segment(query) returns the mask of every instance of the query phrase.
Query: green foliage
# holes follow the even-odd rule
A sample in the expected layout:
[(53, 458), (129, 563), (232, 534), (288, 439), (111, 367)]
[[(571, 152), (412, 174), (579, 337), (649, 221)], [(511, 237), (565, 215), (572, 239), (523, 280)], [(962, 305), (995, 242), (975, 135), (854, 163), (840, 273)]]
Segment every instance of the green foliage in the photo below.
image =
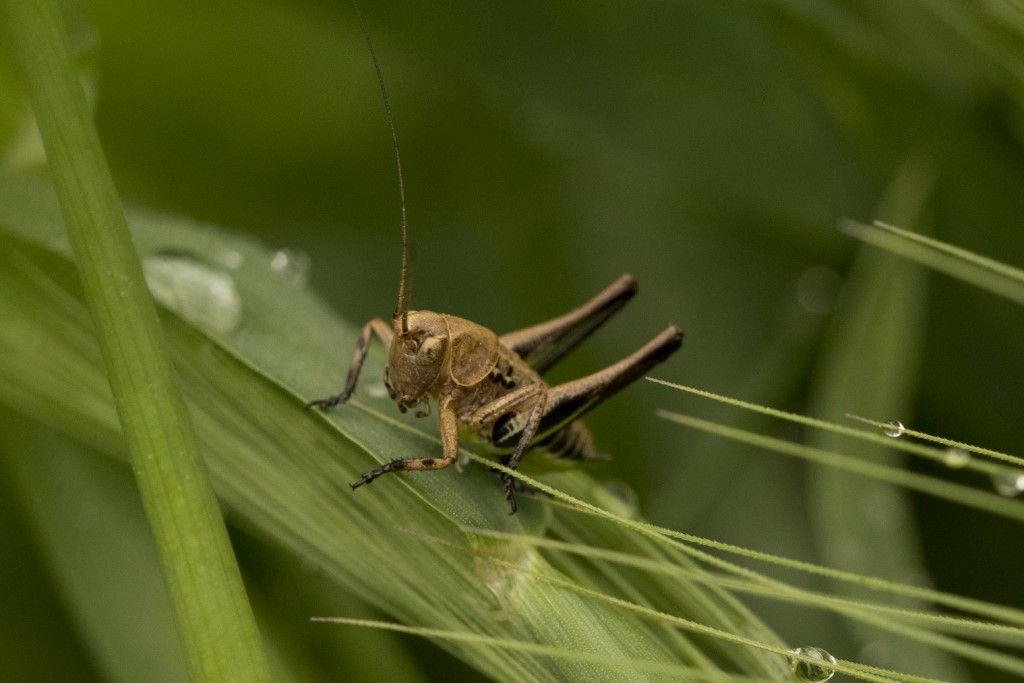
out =
[(83, 297), (91, 315), (117, 413), (177, 619), (178, 631), (191, 675), (198, 680), (224, 681), (239, 678), (256, 681), (270, 680), (262, 645), (214, 494), (209, 483), (182, 397), (173, 379), (153, 301), (148, 292), (123, 213), (75, 67), (56, 3), (51, 0), (7, 1), (2, 7), (14, 54), (30, 95), (82, 286)]
[[(494, 476), (478, 465), (429, 476), (395, 477), (353, 494), (346, 486), (374, 461), (383, 462), (396, 453), (425, 455), (439, 448), (435, 435), (390, 416), (386, 398), (375, 397), (371, 379), (350, 406), (326, 420), (302, 407), (307, 398), (327, 392), (335, 362), (328, 350), (354, 333), (287, 273), (273, 272), (273, 254), (250, 242), (183, 221), (142, 214), (134, 219), (136, 242), (146, 264), (172, 255), (229, 275), (244, 310), (238, 327), (224, 332), (208, 326), (201, 334), (173, 318), (165, 319), (165, 331), (219, 495), (243, 523), (326, 573), (335, 583), (406, 623), (480, 633), (603, 655), (604, 660), (547, 657), (467, 643), (449, 645), (475, 666), (499, 678), (593, 677), (612, 680), (630, 674), (633, 660), (687, 664), (712, 673), (717, 667), (700, 646), (676, 650), (688, 637), (591, 599), (563, 583), (547, 560), (529, 545), (493, 542), (461, 530), (468, 527), (535, 533), (549, 524), (549, 514), (579, 535), (586, 530), (575, 513), (552, 511), (539, 500), (524, 500), (521, 513), (511, 518), (506, 512)], [(5, 401), (114, 455), (121, 451), (117, 428), (88, 333), (88, 323), (67, 264), (23, 240), (53, 247), (58, 232), (45, 227), (47, 196), (42, 185), (7, 176), (4, 187), (23, 198), (1, 204), (34, 208), (30, 215), (2, 217), (24, 237), (7, 237), (5, 253), (4, 344), (12, 352), (3, 363)], [(754, 616), (715, 588), (656, 577), (637, 577), (626, 583), (646, 603), (666, 606), (730, 633), (773, 638)], [(747, 648), (711, 647), (711, 651), (746, 672), (768, 676), (785, 668), (784, 662)], [(579, 473), (555, 475), (560, 488), (588, 498), (609, 499), (600, 486)], [(612, 528), (602, 532), (609, 546), (631, 550), (638, 542), (628, 530)], [(34, 353), (47, 337), (57, 364), (33, 362)], [(62, 365), (75, 368), (77, 394), (61, 388)], [(186, 296), (217, 297), (218, 289), (184, 289)], [(382, 375), (379, 356), (371, 358), (368, 377)], [(600, 587), (604, 581), (597, 575), (580, 585)], [(188, 303), (179, 298), (173, 303), (187, 315)], [(48, 331), (59, 326), (71, 327), (57, 336)], [(232, 270), (217, 259), (239, 264)]]
[[(353, 493), (347, 481), (381, 458), (435, 452), (431, 421), (404, 421), (379, 393), (380, 352), (375, 348), (356, 404), (324, 418), (301, 410), (302, 400), (337, 390), (354, 340), (354, 324), (391, 310), (398, 271), (397, 193), (373, 74), (351, 10), (346, 4), (221, 2), (187, 8), (152, 1), (93, 0), (63, 7), (117, 186), (131, 204), (152, 207), (131, 217), (152, 290), (170, 307), (164, 327), (277, 678), (448, 679), (470, 673), (454, 657), (401, 633), (307, 622), (312, 615), (401, 624), (493, 678), (717, 676), (721, 670), (758, 677), (789, 675), (783, 657), (683, 629), (680, 617), (774, 648), (825, 646), (847, 671), (885, 677), (853, 662), (983, 681), (1019, 671), (1021, 581), (1018, 500), (995, 498), (990, 479), (1022, 450), (1017, 390), (1024, 382), (1015, 341), (1024, 335), (1015, 271), (975, 255), (1021, 265), (1024, 20), (1012, 3), (813, 2), (539, 5), (384, 3), (365, 8), (394, 104), (408, 180), (415, 306), (454, 313), (503, 331), (562, 313), (626, 270), (640, 278), (641, 296), (552, 373), (559, 382), (616, 361), (670, 320), (686, 329), (687, 345), (658, 375), (835, 422), (788, 424), (639, 383), (587, 418), (610, 463), (540, 476), (557, 498), (525, 501), (518, 517), (505, 516), (495, 479), (476, 461), (457, 471), (385, 480)], [(37, 165), (41, 149), (11, 65), (0, 57), (0, 251), (0, 519), (0, 548), (21, 559), (0, 581), (0, 602), (36, 620), (0, 619), (0, 655), (11, 675), (137, 680), (150, 665), (172, 677), (182, 669), (150, 539), (142, 531), (108, 383), (47, 183), (9, 170)], [(924, 433), (981, 445), (963, 467), (946, 465), (945, 451), (909, 440)], [(849, 427), (845, 412), (914, 427), (897, 441)], [(911, 271), (834, 228), (844, 217), (847, 232), (957, 278)], [(770, 448), (845, 465), (869, 478), (773, 455)], [(686, 415), (699, 432), (658, 421), (657, 409)], [(623, 515), (581, 517), (576, 497)], [(923, 183), (902, 183), (908, 159), (927, 171)], [(246, 230), (242, 239), (168, 214)], [(135, 611), (122, 603), (126, 585), (146, 597)], [(876, 217), (915, 231), (916, 237), (871, 224)], [(869, 505), (884, 524), (860, 524)], [(1002, 622), (977, 627), (958, 615)]]

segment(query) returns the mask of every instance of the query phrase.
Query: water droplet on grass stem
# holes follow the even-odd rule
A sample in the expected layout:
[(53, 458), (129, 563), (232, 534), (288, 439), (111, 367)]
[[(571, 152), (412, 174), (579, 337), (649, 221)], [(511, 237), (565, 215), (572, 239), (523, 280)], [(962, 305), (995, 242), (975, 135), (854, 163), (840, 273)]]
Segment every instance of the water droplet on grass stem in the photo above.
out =
[(823, 683), (831, 679), (836, 671), (832, 668), (836, 663), (835, 658), (822, 648), (814, 647), (799, 647), (789, 650), (791, 654), (800, 656), (809, 657), (816, 660), (812, 662), (791, 657), (789, 661), (791, 669), (797, 679), (805, 683)]

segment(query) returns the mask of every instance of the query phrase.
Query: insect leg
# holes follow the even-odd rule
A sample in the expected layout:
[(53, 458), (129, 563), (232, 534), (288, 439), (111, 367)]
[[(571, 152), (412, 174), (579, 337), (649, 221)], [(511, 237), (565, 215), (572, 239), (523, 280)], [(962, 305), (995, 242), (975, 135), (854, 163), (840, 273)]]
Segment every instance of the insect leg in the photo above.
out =
[(371, 337), (375, 333), (386, 346), (390, 347), (394, 333), (390, 325), (381, 318), (374, 318), (365, 324), (361, 330), (349, 368), (344, 388), (340, 393), (323, 399), (314, 400), (307, 403), (307, 409), (315, 406), (324, 409), (329, 409), (348, 400), (353, 392), (361, 369), (367, 354)]
[(532, 365), (538, 372), (543, 373), (581, 342), (628, 302), (637, 292), (637, 283), (634, 277), (627, 274), (620, 277), (592, 299), (578, 308), (559, 317), (519, 330), (508, 333), (499, 338), (502, 343)]
[(465, 421), (468, 427), (478, 427), (489, 421), (500, 417), (502, 413), (510, 410), (516, 406), (533, 399), (540, 393), (544, 391), (544, 386), (535, 382), (518, 388), (478, 408)]
[[(547, 403), (547, 393), (542, 391), (536, 399), (515, 449), (513, 453), (506, 463), (507, 467), (513, 470), (517, 469), (518, 465), (537, 432)], [(514, 514), (517, 509), (515, 495), (516, 479), (506, 474), (504, 478), (505, 484), (504, 489), (505, 497), (510, 505), (510, 514)]]
[(354, 489), (373, 481), (386, 473), (413, 470), (436, 470), (443, 469), (454, 463), (458, 455), (458, 424), (456, 412), (450, 398), (444, 400), (440, 408), (440, 430), (442, 442), (442, 458), (410, 458), (393, 460), (379, 467), (362, 474), (359, 480), (350, 485)]
[[(682, 332), (676, 326), (670, 326), (631, 355), (601, 371), (548, 389), (545, 412), (541, 418), (538, 432), (542, 437), (578, 418), (607, 398), (645, 374), (652, 367), (665, 360), (682, 345)], [(519, 436), (513, 433), (495, 441), (495, 446), (510, 447), (513, 439)]]

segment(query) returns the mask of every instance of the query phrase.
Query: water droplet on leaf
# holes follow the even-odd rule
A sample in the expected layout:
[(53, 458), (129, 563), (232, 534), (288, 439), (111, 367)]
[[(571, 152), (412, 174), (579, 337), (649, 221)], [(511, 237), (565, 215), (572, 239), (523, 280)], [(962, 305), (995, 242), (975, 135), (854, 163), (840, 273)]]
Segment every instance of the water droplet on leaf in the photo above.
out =
[(1007, 497), (1015, 497), (1024, 492), (1024, 470), (1014, 469), (1006, 469), (1002, 471), (995, 473), (992, 477), (993, 484), (996, 491), (1001, 495)]
[(244, 256), (237, 249), (226, 248), (217, 254), (217, 261), (226, 267), (233, 270), (239, 268), (244, 262)]
[(965, 467), (970, 461), (971, 457), (969, 453), (961, 448), (952, 447), (947, 449), (943, 457), (943, 463), (948, 467), (952, 469), (957, 469)]
[(311, 260), (308, 254), (302, 251), (286, 248), (274, 252), (270, 262), (270, 267), (273, 272), (285, 277), (293, 286), (303, 287), (308, 281)]
[(192, 323), (223, 334), (234, 332), (242, 322), (242, 303), (234, 278), (188, 255), (175, 253), (171, 254), (159, 254), (145, 258), (143, 264), (145, 279), (154, 298)]
[(790, 667), (797, 679), (806, 683), (823, 683), (831, 679), (836, 671), (832, 667), (836, 662), (835, 658), (825, 650), (817, 647), (799, 647), (789, 651), (794, 655), (809, 657), (816, 661), (806, 661), (790, 657)]
[(905, 427), (901, 421), (890, 421), (883, 429), (883, 431), (886, 436), (893, 438), (899, 438), (905, 433)]

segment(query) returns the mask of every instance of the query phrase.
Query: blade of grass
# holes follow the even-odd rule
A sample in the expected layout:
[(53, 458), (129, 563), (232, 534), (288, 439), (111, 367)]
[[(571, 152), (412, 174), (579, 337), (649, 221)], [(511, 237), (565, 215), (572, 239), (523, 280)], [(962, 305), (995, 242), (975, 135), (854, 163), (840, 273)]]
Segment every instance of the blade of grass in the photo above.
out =
[[(628, 582), (643, 597), (646, 604), (667, 611), (680, 614), (680, 606), (687, 606), (687, 615), (703, 623), (716, 624), (729, 631), (762, 641), (781, 645), (783, 641), (747, 608), (726, 591), (714, 587), (699, 591), (695, 582), (672, 580), (651, 580), (633, 575)], [(695, 570), (700, 567), (695, 560), (644, 535), (630, 532), (623, 539), (622, 528), (607, 524), (578, 524), (576, 509), (556, 500), (549, 502), (555, 510), (551, 531), (557, 536), (654, 558), (669, 559), (682, 567)], [(605, 489), (584, 489), (578, 476), (559, 476), (552, 481), (561, 492), (581, 500), (587, 500), (623, 519), (640, 519), (635, 512), (624, 511), (621, 501), (607, 494)], [(695, 638), (695, 642), (705, 650), (713, 648), (740, 670), (756, 670), (761, 651), (744, 648), (731, 648), (716, 640)], [(629, 597), (629, 593), (608, 585), (606, 590)], [(602, 587), (602, 583), (594, 583), (593, 588)]]
[[(495, 469), (506, 472), (555, 498), (572, 504), (580, 512), (594, 515), (627, 527), (678, 548), (689, 555), (729, 571), (786, 590), (790, 589), (786, 584), (690, 548), (680, 541), (689, 541), (740, 555), (845, 581), (914, 597), (929, 595), (938, 602), (964, 607), (968, 605), (980, 613), (999, 613), (1014, 614), (1014, 610), (910, 586), (902, 586), (867, 576), (863, 576), (745, 549), (644, 523), (628, 520), (531, 479), (521, 473), (496, 464)], [(880, 630), (898, 634), (910, 642), (934, 647), (936, 655), (943, 650), (975, 660), (1001, 670), (1024, 675), (1024, 660), (997, 651), (966, 643), (918, 628), (897, 623), (887, 617), (878, 617), (860, 610), (848, 610), (846, 615)], [(895, 673), (886, 669), (848, 662), (865, 671), (882, 672), (888, 675)], [(601, 595), (605, 601), (621, 606), (623, 602), (611, 596)], [(678, 623), (673, 615), (665, 615), (666, 622)], [(636, 612), (644, 612), (644, 608), (635, 605), (628, 607)], [(914, 677), (899, 673), (899, 680), (910, 680)], [(723, 637), (723, 640), (732, 641), (733, 637)], [(702, 627), (692, 629), (701, 633)], [(762, 649), (772, 652), (771, 646)], [(756, 642), (748, 637), (745, 641)]]
[[(616, 592), (639, 604), (652, 608), (656, 606), (655, 602), (647, 597), (645, 586), (639, 585), (622, 574), (613, 563), (605, 562), (588, 563), (576, 562), (569, 572), (562, 569), (567, 575), (576, 577), (578, 581), (594, 587), (608, 585), (607, 592)], [(710, 659), (691, 638), (675, 629), (664, 625), (659, 625), (664, 635), (674, 647), (703, 670), (716, 670)], [(578, 537), (579, 533), (565, 525), (559, 525), (555, 522), (558, 534), (562, 536)], [(539, 539), (544, 537), (530, 536), (531, 539)], [(468, 528), (469, 533), (475, 533), (473, 529)], [(487, 536), (487, 533), (475, 535)], [(684, 601), (676, 601), (678, 605)]]
[[(1024, 625), (1024, 613), (1017, 609), (923, 587), (909, 585), (873, 576), (855, 573), (742, 547), (644, 522), (624, 518), (545, 484), (518, 471), (509, 470), (499, 463), (493, 463), (467, 451), (465, 452), (471, 459), (487, 462), (491, 466), (510, 475), (578, 512), (598, 517), (680, 550), (694, 557), (721, 566), (738, 567), (690, 547), (691, 544), (845, 583), (878, 591), (926, 600), (968, 612)], [(741, 574), (751, 576), (756, 574), (744, 569)]]
[[(780, 419), (901, 451), (937, 462), (947, 464), (949, 452), (902, 440), (894, 439), (876, 432), (853, 428), (829, 421), (780, 410), (701, 389), (655, 378), (647, 377), (649, 381), (701, 397)], [(906, 428), (905, 434), (949, 446), (983, 454), (1012, 463), (1024, 465), (1024, 460), (1011, 455), (938, 437), (932, 437)], [(957, 466), (991, 475), (1003, 472), (1004, 467), (983, 461), (970, 460)], [(863, 421), (880, 429), (891, 428), (891, 424), (868, 420)]]
[[(881, 631), (901, 636), (909, 641), (962, 656), (1004, 671), (1024, 675), (1024, 660), (999, 651), (950, 638), (933, 632), (854, 605), (848, 600), (846, 605), (841, 601), (816, 601), (813, 593), (678, 543), (671, 538), (685, 534), (662, 530), (665, 534), (663, 541), (672, 544), (693, 558), (736, 576), (745, 578), (760, 591), (768, 589), (782, 598), (804, 599), (819, 608), (827, 609), (831, 606), (836, 612), (847, 618)], [(955, 596), (939, 594), (935, 602), (956, 605), (962, 609), (969, 603), (977, 603)], [(976, 611), (983, 613), (987, 611), (1003, 617), (1012, 616), (1013, 610), (999, 606), (981, 604)], [(1012, 638), (1020, 630), (991, 623), (986, 632)], [(892, 586), (892, 592), (898, 595), (919, 596), (921, 589), (908, 586)], [(861, 577), (862, 581), (867, 581), (878, 587), (870, 577)], [(828, 575), (836, 577), (836, 570), (828, 570)], [(935, 615), (928, 615), (930, 621), (935, 622)], [(793, 566), (793, 561), (785, 560), (787, 566)], [(586, 511), (586, 503), (579, 510)], [(1019, 637), (1012, 642), (1019, 643)]]
[(682, 414), (661, 410), (658, 415), (670, 421), (699, 430), (715, 433), (726, 438), (841, 470), (858, 474), (871, 479), (897, 485), (991, 513), (1019, 522), (1024, 522), (1024, 503), (1000, 496), (992, 492), (984, 491), (947, 481), (819, 448), (813, 447), (730, 427)]
[(1024, 281), (1020, 270), (1016, 268), (950, 245), (884, 224), (867, 225), (853, 221), (844, 221), (840, 227), (846, 233), (866, 243), (911, 260), (1006, 298), (1018, 304), (1024, 304)]
[(528, 652), (551, 658), (582, 661), (614, 667), (620, 667), (624, 664), (635, 670), (644, 672), (670, 674), (686, 680), (703, 681), (769, 681), (773, 679), (708, 672), (693, 668), (659, 662), (632, 659), (624, 660), (599, 653), (556, 648), (537, 643), (490, 637), (475, 633), (445, 630), (372, 620), (343, 617), (312, 617), (310, 621), (387, 630), (429, 638), (445, 639), (490, 647)]
[(651, 572), (668, 574), (699, 582), (721, 586), (733, 591), (743, 592), (782, 601), (787, 601), (822, 609), (861, 609), (914, 621), (927, 623), (933, 628), (945, 628), (958, 633), (979, 637), (994, 633), (998, 638), (995, 642), (1024, 648), (1024, 628), (948, 615), (859, 600), (851, 600), (790, 586), (786, 589), (752, 581), (732, 578), (724, 573), (714, 573), (703, 570), (690, 570), (669, 562), (578, 543), (565, 542), (547, 538), (481, 529), (466, 529), (472, 533), (497, 538), (506, 538), (539, 547), (598, 559)]
[[(659, 622), (672, 624), (684, 630), (690, 631), (735, 644), (766, 651), (792, 659), (814, 663), (818, 661), (812, 656), (795, 653), (791, 650), (728, 632), (670, 614), (662, 612), (619, 598), (612, 596), (551, 576), (538, 574), (537, 578), (596, 600)], [(935, 679), (910, 675), (877, 667), (872, 667), (837, 658), (834, 670), (868, 681), (879, 681), (898, 680), (910, 682), (933, 683)], [(501, 565), (510, 564), (499, 559), (489, 558), (491, 562)]]
[[(953, 627), (976, 637), (982, 635), (1001, 644), (1021, 645), (1021, 629), (1003, 625), (968, 621), (964, 619), (898, 609), (886, 610), (872, 604), (825, 598), (810, 591), (805, 591), (734, 566), (726, 568), (739, 574), (756, 577), (754, 582), (741, 582), (705, 573), (695, 574), (670, 564), (653, 562), (645, 558), (637, 558), (612, 551), (589, 549), (583, 550), (577, 545), (573, 552), (674, 575), (694, 581), (732, 587), (746, 592), (832, 610), (841, 615), (887, 632), (897, 634), (914, 641), (948, 651), (1009, 672), (1024, 674), (1024, 660), (1004, 653), (937, 634), (926, 628), (922, 628), (892, 620), (892, 616), (928, 622), (927, 626)], [(553, 547), (547, 539), (533, 539), (541, 541), (535, 545)], [(652, 609), (647, 605), (635, 605), (646, 610)], [(877, 614), (878, 610), (888, 612), (888, 616)], [(566, 549), (566, 544), (559, 544), (560, 549)], [(511, 538), (506, 534), (495, 534), (502, 537)], [(433, 539), (442, 543), (443, 539)]]
[(204, 680), (269, 680), (270, 675), (256, 625), (181, 395), (175, 385), (155, 309), (146, 287), (115, 188), (73, 64), (56, 5), (52, 0), (6, 0), (3, 6), (13, 50), (30, 95), (60, 199), (61, 206), (108, 373), (110, 385), (133, 460), (133, 466), (172, 597), (183, 645), (192, 676)]
[(1024, 287), (1024, 270), (1002, 263), (991, 258), (976, 254), (967, 250), (915, 232), (903, 229), (882, 221), (875, 221), (872, 226), (911, 242), (928, 247), (940, 252), (1016, 282)]
[(427, 683), (432, 670), (418, 661), (406, 642), (398, 634), (381, 631), (365, 631), (361, 633), (341, 633), (309, 622), (309, 615), (319, 613), (346, 614), (365, 619), (379, 618), (381, 614), (354, 595), (341, 589), (321, 573), (298, 562), (294, 556), (235, 527), (232, 531), (232, 540), (240, 559), (248, 591), (261, 628), (267, 640), (278, 644), (294, 670), (301, 673), (292, 677), (298, 681), (344, 680), (351, 681), (400, 681), (404, 683)]
[[(908, 436), (962, 450), (988, 456), (1019, 467), (1024, 467), (1024, 459), (1010, 454), (922, 432), (903, 426), (901, 435)], [(846, 417), (871, 425), (879, 429), (892, 429), (892, 424), (879, 421), (847, 413)], [(993, 473), (1006, 471), (1001, 468), (994, 470), (987, 467), (986, 471)]]

